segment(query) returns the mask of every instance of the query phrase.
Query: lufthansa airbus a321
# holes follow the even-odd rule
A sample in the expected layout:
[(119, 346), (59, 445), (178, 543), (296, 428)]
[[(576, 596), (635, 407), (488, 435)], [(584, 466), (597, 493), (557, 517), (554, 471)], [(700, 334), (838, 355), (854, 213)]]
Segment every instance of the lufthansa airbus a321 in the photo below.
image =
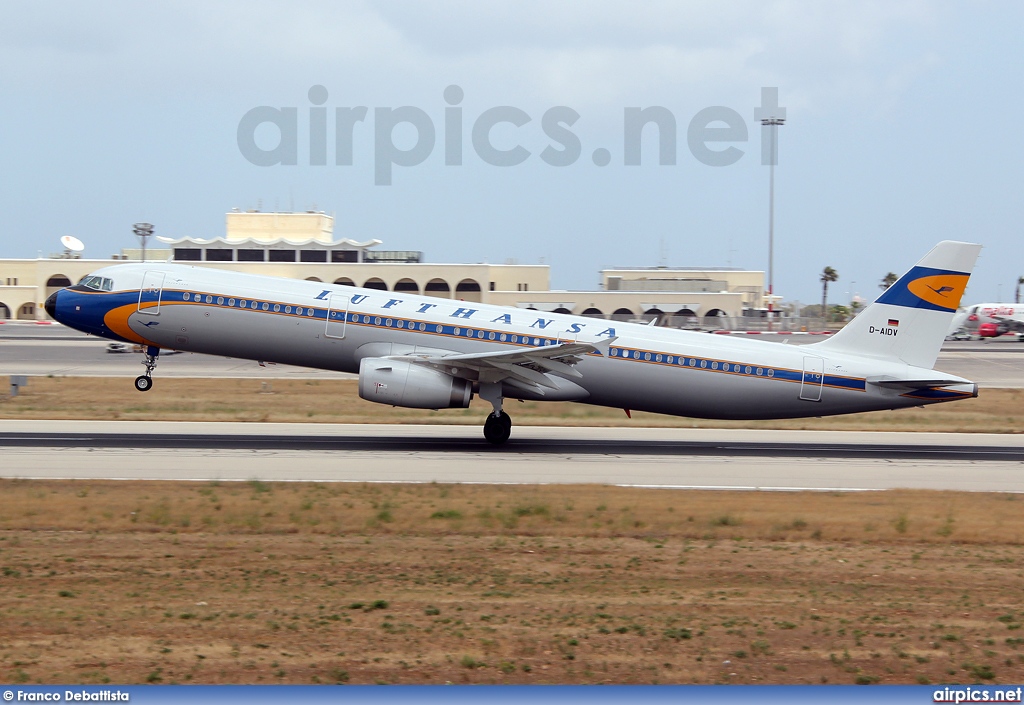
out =
[(466, 408), (475, 394), (493, 405), (483, 427), (486, 440), (499, 445), (509, 439), (512, 421), (503, 410), (503, 399), (566, 401), (691, 417), (730, 419), (770, 419), (820, 416), (916, 406), (977, 396), (977, 384), (933, 369), (943, 338), (957, 309), (980, 250), (980, 245), (944, 240), (837, 334), (821, 342), (800, 346), (572, 316), (172, 264), (146, 263), (115, 265), (98, 270), (74, 286), (55, 292), (44, 305), (56, 321), (90, 334), (145, 346), (145, 373), (134, 380), (138, 391), (149, 391), (161, 348), (347, 372), (359, 372), (359, 395), (368, 401), (411, 408)]

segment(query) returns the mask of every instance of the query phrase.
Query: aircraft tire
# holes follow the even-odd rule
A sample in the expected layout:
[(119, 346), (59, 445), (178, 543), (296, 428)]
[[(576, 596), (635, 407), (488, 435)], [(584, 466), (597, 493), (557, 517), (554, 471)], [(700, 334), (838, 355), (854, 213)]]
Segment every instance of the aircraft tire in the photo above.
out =
[(141, 392), (149, 391), (153, 385), (152, 379), (145, 375), (141, 375), (135, 379), (134, 384), (136, 389)]
[(487, 441), (495, 445), (500, 445), (506, 442), (510, 436), (512, 424), (512, 420), (503, 410), (497, 418), (490, 413), (485, 421), (484, 430), (484, 434)]

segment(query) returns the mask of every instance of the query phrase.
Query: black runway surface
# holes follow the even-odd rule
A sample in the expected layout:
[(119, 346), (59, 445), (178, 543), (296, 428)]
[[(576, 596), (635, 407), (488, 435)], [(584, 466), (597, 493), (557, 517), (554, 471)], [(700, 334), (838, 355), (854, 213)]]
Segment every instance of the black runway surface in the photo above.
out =
[(335, 437), (286, 435), (139, 433), (70, 433), (0, 432), (0, 447), (65, 448), (191, 449), (238, 450), (349, 451), (391, 453), (428, 453), (492, 452), (498, 454), (609, 456), (711, 456), (797, 458), (985, 461), (1024, 462), (1024, 447), (964, 445), (904, 445), (900, 444), (706, 441), (555, 439), (516, 438), (513, 430), (513, 438), (502, 446), (493, 446), (483, 439), (375, 435), (366, 437), (356, 435)]

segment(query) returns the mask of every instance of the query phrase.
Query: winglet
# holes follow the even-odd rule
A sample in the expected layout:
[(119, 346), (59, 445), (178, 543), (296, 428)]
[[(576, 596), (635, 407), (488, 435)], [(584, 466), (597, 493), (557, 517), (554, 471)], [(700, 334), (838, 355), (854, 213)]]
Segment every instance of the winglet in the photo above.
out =
[(609, 352), (611, 344), (617, 339), (617, 335), (616, 337), (611, 337), (598, 342), (588, 343), (593, 346), (596, 353), (603, 356), (607, 356)]

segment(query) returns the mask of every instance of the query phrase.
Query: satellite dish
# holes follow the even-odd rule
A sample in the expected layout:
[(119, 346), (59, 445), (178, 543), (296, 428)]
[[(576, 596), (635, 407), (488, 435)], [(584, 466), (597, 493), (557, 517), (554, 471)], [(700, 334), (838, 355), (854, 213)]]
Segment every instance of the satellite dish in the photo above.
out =
[(65, 235), (60, 238), (61, 243), (65, 249), (71, 252), (82, 252), (85, 247), (81, 240), (73, 236)]

